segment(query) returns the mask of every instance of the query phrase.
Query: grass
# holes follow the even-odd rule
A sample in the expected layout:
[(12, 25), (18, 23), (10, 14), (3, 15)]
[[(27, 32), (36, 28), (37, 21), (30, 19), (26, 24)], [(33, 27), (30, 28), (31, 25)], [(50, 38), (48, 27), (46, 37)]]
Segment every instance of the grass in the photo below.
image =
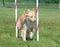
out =
[[(23, 42), (21, 38), (16, 39), (15, 34), (15, 20), (14, 9), (12, 8), (0, 8), (0, 47), (60, 47), (60, 9), (48, 9), (40, 8), (39, 11), (40, 9), (39, 16), (39, 20), (40, 30), (39, 31), (40, 35), (39, 33), (40, 39), (40, 40), (38, 43), (36, 40), (36, 33), (35, 31), (35, 35), (33, 39), (34, 40), (30, 40), (26, 42)], [(19, 8), (18, 11), (18, 15), (20, 15), (24, 12), (22, 11), (26, 9), (22, 8)]]

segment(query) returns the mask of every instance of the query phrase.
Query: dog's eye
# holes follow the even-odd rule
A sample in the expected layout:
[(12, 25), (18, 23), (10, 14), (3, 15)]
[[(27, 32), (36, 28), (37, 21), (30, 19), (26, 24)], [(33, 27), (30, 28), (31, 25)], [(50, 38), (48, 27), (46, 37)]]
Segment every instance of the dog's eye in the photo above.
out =
[(33, 17), (32, 15), (31, 18)]

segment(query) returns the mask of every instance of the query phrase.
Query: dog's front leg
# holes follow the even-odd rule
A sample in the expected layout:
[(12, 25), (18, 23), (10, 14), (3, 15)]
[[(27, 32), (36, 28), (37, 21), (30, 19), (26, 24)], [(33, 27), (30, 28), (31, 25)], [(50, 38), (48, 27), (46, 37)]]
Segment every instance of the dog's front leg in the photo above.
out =
[(23, 41), (26, 41), (26, 35), (27, 27), (25, 23), (23, 26), (23, 30), (22, 37)]
[(30, 39), (33, 39), (33, 37), (35, 30), (32, 28), (30, 32)]

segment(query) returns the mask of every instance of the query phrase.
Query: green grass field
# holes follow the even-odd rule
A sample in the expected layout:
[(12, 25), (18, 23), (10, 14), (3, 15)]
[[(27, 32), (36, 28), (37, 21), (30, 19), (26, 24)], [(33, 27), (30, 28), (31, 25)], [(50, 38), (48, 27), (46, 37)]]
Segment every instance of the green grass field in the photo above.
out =
[[(40, 8), (39, 11), (40, 9), (39, 16), (39, 21), (40, 29), (39, 27), (40, 31), (39, 29), (40, 36), (39, 34), (40, 39), (38, 43), (36, 40), (36, 31), (33, 39), (34, 40), (28, 40), (27, 42), (23, 42), (21, 38), (16, 39), (15, 34), (15, 20), (14, 9), (12, 8), (0, 8), (0, 47), (60, 47), (60, 9), (48, 9)], [(20, 8), (19, 8), (18, 11), (18, 15), (20, 15), (24, 12), (22, 11), (26, 9)]]

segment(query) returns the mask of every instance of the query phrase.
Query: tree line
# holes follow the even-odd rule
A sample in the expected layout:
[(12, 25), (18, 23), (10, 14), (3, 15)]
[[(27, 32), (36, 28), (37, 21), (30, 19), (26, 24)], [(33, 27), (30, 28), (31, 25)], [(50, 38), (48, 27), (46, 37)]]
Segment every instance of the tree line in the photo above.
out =
[[(38, 0), (40, 4), (41, 3), (59, 3), (59, 0)], [(36, 0), (17, 0), (17, 2), (34, 2), (35, 4)], [(1, 3), (2, 1), (3, 5), (4, 6), (5, 6), (5, 2), (14, 2), (16, 0), (0, 0)]]

